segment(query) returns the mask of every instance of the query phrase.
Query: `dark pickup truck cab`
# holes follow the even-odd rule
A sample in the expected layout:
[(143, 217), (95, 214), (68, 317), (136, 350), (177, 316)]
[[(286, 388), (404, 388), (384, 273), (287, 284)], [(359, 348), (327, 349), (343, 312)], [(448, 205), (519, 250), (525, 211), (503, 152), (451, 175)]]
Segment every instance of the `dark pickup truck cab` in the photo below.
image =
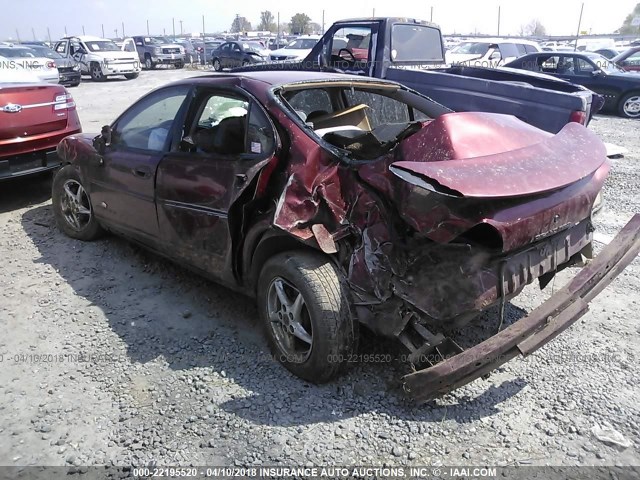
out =
[(305, 59), (300, 62), (270, 63), (243, 68), (245, 70), (268, 69), (339, 71), (395, 81), (411, 88), (456, 111), (478, 111), (511, 114), (532, 125), (552, 133), (557, 133), (570, 121), (587, 124), (592, 115), (602, 107), (603, 99), (586, 88), (540, 74), (531, 74), (504, 68), (494, 69), (458, 66), (444, 68), (445, 51), (439, 27), (433, 23), (403, 18), (378, 17), (341, 20), (330, 27)]

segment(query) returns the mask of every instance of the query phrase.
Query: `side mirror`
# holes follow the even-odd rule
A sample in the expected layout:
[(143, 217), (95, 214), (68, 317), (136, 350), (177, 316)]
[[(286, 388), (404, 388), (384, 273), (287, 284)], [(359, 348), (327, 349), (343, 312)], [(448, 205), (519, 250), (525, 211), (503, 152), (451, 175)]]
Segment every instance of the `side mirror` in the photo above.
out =
[(101, 134), (97, 136), (93, 139), (93, 145), (97, 152), (101, 155), (105, 153), (107, 147), (111, 145), (112, 133), (111, 129), (109, 125), (102, 126)]
[(602, 75), (602, 70), (598, 69), (591, 72), (591, 75), (595, 77)]

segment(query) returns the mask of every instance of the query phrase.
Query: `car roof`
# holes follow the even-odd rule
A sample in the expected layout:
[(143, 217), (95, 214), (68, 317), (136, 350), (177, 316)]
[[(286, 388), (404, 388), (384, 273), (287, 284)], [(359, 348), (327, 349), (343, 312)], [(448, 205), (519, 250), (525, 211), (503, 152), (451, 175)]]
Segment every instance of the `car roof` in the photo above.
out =
[(83, 35), (80, 36), (70, 36), (64, 37), (60, 40), (72, 39), (73, 38), (79, 39), (79, 40), (84, 42), (91, 41), (113, 41), (111, 40), (95, 36)]
[(276, 70), (270, 71), (254, 71), (240, 72), (218, 73), (196, 77), (193, 77), (175, 82), (177, 84), (206, 83), (213, 79), (227, 79), (233, 81), (234, 79), (239, 82), (244, 79), (255, 80), (259, 81), (274, 87), (307, 82), (311, 83), (316, 82), (332, 81), (341, 82), (353, 82), (377, 84), (383, 83), (396, 86), (395, 82), (368, 77), (335, 73), (302, 71)]

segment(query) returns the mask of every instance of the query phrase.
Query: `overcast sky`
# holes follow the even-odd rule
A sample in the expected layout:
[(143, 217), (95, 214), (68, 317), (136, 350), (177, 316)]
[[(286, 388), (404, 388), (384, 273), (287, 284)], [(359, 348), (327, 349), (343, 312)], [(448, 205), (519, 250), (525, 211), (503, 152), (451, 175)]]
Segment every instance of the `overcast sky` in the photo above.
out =
[[(294, 13), (303, 12), (310, 16), (313, 21), (321, 24), (324, 9), (326, 27), (337, 19), (371, 15), (374, 8), (376, 16), (405, 16), (428, 20), (433, 5), (433, 21), (440, 24), (444, 33), (497, 33), (498, 6), (501, 5), (501, 34), (517, 34), (521, 25), (537, 17), (552, 35), (576, 34), (582, 0), (536, 0), (532, 2), (521, 2), (501, 0), (429, 0), (422, 2), (411, 0), (375, 0), (367, 6), (362, 1), (326, 0), (322, 2), (310, 2), (302, 0), (283, 0), (271, 2), (263, 0), (220, 1), (214, 0), (78, 0), (57, 1), (53, 0), (3, 0), (3, 20), (0, 25), (0, 39), (16, 38), (16, 28), (22, 39), (33, 39), (32, 28), (38, 39), (46, 39), (48, 27), (53, 40), (63, 35), (66, 29), (69, 34), (82, 34), (83, 25), (87, 34), (102, 35), (102, 24), (106, 36), (115, 36), (115, 28), (121, 36), (123, 21), (126, 35), (146, 34), (148, 20), (151, 34), (172, 33), (172, 17), (175, 21), (176, 34), (180, 32), (180, 19), (184, 33), (201, 32), (203, 14), (207, 33), (229, 29), (236, 13), (245, 16), (257, 27), (261, 11), (270, 10), (276, 17), (279, 10), (281, 22), (288, 21)], [(620, 27), (624, 19), (633, 9), (638, 0), (585, 0), (582, 30), (594, 33), (609, 33)]]

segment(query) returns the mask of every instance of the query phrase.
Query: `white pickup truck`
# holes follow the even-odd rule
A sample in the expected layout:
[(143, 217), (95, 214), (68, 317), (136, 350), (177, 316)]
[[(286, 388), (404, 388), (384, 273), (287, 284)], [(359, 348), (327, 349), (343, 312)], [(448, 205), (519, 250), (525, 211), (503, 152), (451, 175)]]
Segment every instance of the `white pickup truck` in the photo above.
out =
[(140, 62), (135, 53), (123, 51), (112, 40), (89, 36), (73, 36), (61, 38), (54, 46), (55, 51), (66, 58), (74, 58), (80, 66), (83, 75), (90, 75), (93, 81), (104, 81), (108, 76), (123, 75), (128, 79), (133, 79), (137, 78), (141, 70)]

